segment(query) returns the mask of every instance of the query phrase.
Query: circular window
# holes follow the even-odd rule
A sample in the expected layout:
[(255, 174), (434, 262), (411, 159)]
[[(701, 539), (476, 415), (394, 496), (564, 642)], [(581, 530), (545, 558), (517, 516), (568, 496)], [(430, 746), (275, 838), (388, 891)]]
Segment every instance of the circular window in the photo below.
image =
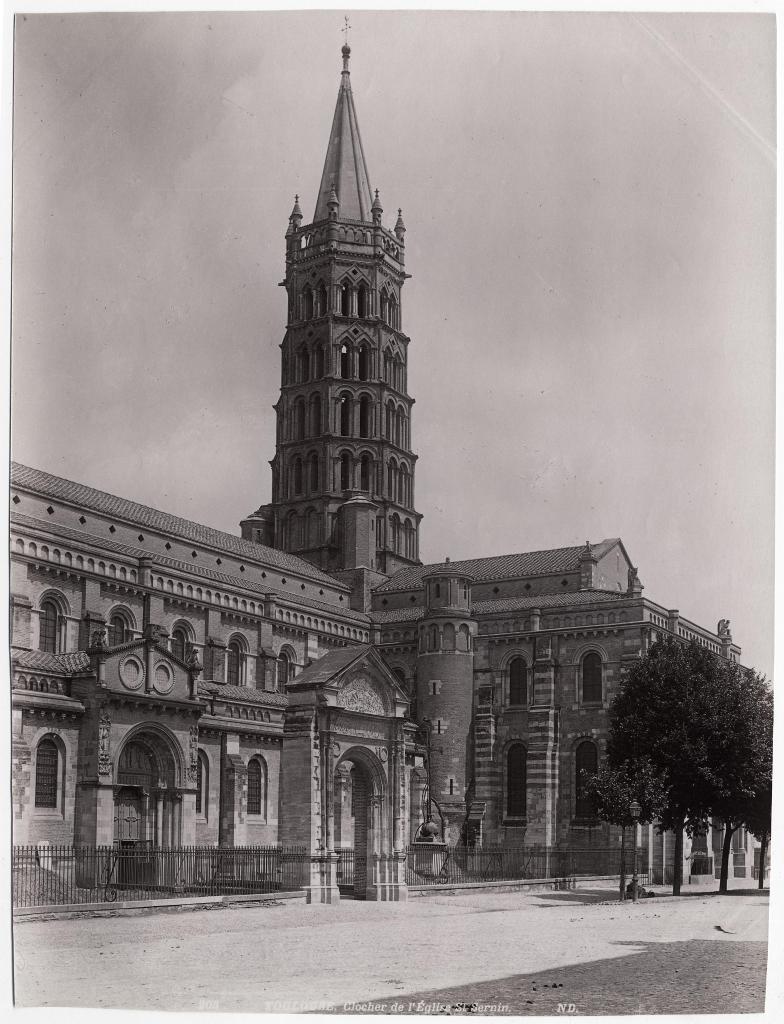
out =
[(133, 690), (138, 689), (142, 684), (144, 680), (144, 668), (141, 662), (136, 658), (131, 656), (125, 659), (120, 666), (119, 673), (121, 681), (126, 688)]
[(155, 667), (154, 676), (154, 689), (161, 694), (169, 693), (172, 689), (173, 685), (173, 676), (171, 671), (165, 663), (161, 662)]

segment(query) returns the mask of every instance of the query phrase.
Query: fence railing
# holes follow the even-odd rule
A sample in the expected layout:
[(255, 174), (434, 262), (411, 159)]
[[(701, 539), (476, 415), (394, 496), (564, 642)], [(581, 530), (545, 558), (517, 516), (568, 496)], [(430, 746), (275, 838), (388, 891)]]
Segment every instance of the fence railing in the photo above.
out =
[[(557, 849), (542, 847), (479, 846), (475, 847), (415, 844), (407, 848), (406, 879), (408, 886), (458, 885), (471, 883), (512, 881), (536, 879), (566, 879), (591, 876), (619, 876), (623, 872), (631, 881), (634, 865), (634, 851), (626, 851), (623, 864), (619, 847), (592, 849)], [(638, 852), (638, 882), (648, 884), (648, 871), (642, 869), (642, 855)]]
[(339, 856), (337, 867), (337, 883), (339, 887), (348, 888), (352, 888), (354, 884), (354, 848), (338, 847), (336, 850)]
[(156, 849), (136, 844), (132, 847), (112, 846), (92, 847), (40, 846), (15, 846), (12, 855), (12, 884), (13, 906), (17, 908), (187, 896), (248, 895), (295, 890), (307, 884), (309, 854), (305, 847), (262, 846), (229, 848), (191, 847)]

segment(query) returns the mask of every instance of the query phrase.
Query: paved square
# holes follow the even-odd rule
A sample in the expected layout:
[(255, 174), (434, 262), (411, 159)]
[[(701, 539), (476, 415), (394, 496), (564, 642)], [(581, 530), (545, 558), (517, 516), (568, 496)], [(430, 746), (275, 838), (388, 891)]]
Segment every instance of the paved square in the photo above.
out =
[(463, 893), (413, 898), (407, 905), (343, 901), (339, 906), (286, 905), (19, 923), (15, 929), (17, 1002), (21, 1006), (87, 1006), (136, 1009), (277, 1012), (333, 1009), (338, 1012), (565, 1014), (762, 1012), (767, 948), (768, 894), (694, 894), (676, 899), (664, 896), (634, 904), (612, 902), (614, 893), (607, 890), (556, 893)]

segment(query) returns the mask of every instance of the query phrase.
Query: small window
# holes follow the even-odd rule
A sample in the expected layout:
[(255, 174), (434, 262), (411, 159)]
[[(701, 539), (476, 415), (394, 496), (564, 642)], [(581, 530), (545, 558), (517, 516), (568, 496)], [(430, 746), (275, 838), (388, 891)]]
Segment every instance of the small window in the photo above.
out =
[(237, 686), (241, 685), (241, 675), (242, 649), (239, 642), (235, 640), (228, 645), (227, 668), (227, 684)]
[(39, 645), (39, 649), (44, 652), (51, 653), (58, 653), (59, 644), (58, 609), (53, 601), (44, 601), (41, 607)]
[(254, 757), (249, 761), (247, 779), (247, 815), (262, 816), (265, 812), (266, 795), (264, 791), (265, 781), (265, 774), (259, 758)]
[(599, 654), (595, 652), (590, 652), (582, 659), (582, 703), (601, 703), (603, 698), (602, 685), (602, 663)]
[(576, 775), (575, 784), (575, 817), (580, 818), (592, 819), (596, 817), (597, 811), (595, 797), (587, 791), (587, 785), (592, 776), (596, 774), (598, 766), (598, 753), (595, 743), (586, 740), (577, 747), (575, 758), (575, 771)]
[(527, 667), (525, 661), (521, 658), (514, 658), (509, 667), (509, 701), (510, 705), (523, 706), (527, 704)]
[(109, 628), (109, 645), (114, 646), (125, 643), (129, 638), (129, 631), (124, 617), (120, 615), (115, 615), (110, 619)]
[(36, 760), (35, 791), (35, 807), (46, 808), (57, 808), (57, 797), (59, 766), (59, 753), (56, 743), (51, 738), (43, 738), (38, 745)]
[(181, 661), (185, 660), (186, 651), (188, 640), (186, 632), (183, 628), (175, 628), (172, 633), (170, 645), (172, 654)]
[(516, 743), (510, 748), (507, 755), (507, 791), (506, 812), (508, 817), (515, 818), (524, 818), (526, 814), (527, 760), (527, 752), (523, 744)]

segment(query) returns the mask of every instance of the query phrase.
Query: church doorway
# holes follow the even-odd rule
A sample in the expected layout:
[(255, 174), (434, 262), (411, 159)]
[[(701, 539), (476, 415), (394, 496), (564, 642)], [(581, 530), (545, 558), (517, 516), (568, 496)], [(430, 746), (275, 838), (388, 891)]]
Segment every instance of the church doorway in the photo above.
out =
[(374, 821), (374, 785), (370, 772), (360, 759), (342, 760), (335, 770), (335, 846), (339, 856), (338, 871), (338, 884), (343, 893), (357, 899), (365, 899), (371, 874), (370, 865), (376, 845), (376, 830), (378, 823)]
[(114, 793), (114, 844), (124, 851), (179, 846), (180, 825), (180, 797), (176, 787), (175, 763), (171, 750), (161, 737), (152, 733), (139, 733), (124, 745), (118, 760)]

